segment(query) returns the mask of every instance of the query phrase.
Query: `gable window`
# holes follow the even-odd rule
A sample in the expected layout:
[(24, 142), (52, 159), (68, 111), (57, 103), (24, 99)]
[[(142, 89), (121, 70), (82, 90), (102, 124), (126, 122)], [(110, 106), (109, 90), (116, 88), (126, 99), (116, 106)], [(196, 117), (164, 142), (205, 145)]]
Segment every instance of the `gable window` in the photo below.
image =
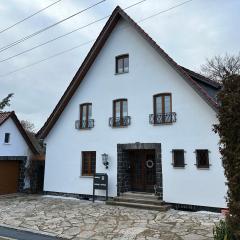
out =
[(173, 167), (181, 167), (181, 168), (185, 167), (186, 163), (185, 165), (184, 154), (184, 150), (182, 149), (174, 149), (173, 151), (172, 149), (173, 161)]
[(196, 155), (196, 166), (199, 168), (209, 168), (210, 164), (209, 163), (209, 151), (206, 149), (198, 149), (195, 151)]
[(116, 74), (125, 73), (129, 72), (129, 56), (128, 54), (124, 54), (124, 55), (117, 56), (116, 59)]
[(93, 176), (95, 174), (96, 166), (96, 152), (94, 151), (83, 151), (82, 154), (82, 176)]
[(113, 127), (117, 127), (126, 126), (130, 125), (130, 118), (128, 115), (128, 104), (127, 99), (118, 99), (113, 101), (113, 116), (109, 121), (109, 125)]
[(176, 121), (176, 113), (172, 112), (172, 97), (171, 93), (160, 93), (162, 94), (157, 94), (153, 96), (153, 113), (154, 114), (150, 115), (150, 123), (153, 124), (157, 124), (172, 123)]
[(92, 104), (90, 103), (85, 103), (80, 105), (80, 119), (79, 128), (82, 129), (88, 129), (93, 127), (94, 126), (94, 122), (92, 118), (91, 120), (92, 114)]
[(10, 133), (5, 133), (4, 139), (4, 143), (7, 143), (5, 144), (10, 143)]
[(154, 113), (155, 115), (160, 114), (164, 114), (173, 112), (172, 111), (172, 100), (171, 93), (164, 93), (160, 94), (154, 95)]

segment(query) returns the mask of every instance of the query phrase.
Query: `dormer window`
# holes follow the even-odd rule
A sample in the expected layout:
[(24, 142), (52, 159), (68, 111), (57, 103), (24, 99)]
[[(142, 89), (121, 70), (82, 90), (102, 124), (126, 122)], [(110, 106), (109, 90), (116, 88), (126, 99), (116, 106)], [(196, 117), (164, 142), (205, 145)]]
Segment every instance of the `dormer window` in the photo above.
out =
[(4, 142), (6, 144), (10, 143), (10, 133), (5, 133)]
[(129, 56), (128, 54), (124, 54), (124, 55), (117, 56), (116, 59), (116, 74), (120, 74), (129, 72)]

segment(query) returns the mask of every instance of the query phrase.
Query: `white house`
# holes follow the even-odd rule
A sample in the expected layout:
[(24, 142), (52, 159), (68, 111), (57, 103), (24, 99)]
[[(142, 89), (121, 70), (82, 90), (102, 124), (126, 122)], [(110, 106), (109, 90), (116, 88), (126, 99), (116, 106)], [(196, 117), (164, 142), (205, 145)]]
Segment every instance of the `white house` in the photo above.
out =
[[(218, 84), (200, 75), (180, 66), (163, 51), (121, 8), (117, 7), (114, 11), (67, 89), (50, 116), (38, 134), (40, 138), (44, 139), (47, 147), (46, 151), (45, 176), (44, 191), (60, 194), (69, 193), (84, 196), (92, 196), (93, 173), (108, 173), (109, 183), (109, 195), (113, 197), (125, 191), (153, 192), (157, 189), (160, 198), (169, 203), (221, 208), (226, 207), (225, 196), (226, 192), (224, 172), (221, 163), (218, 147), (219, 138), (212, 130), (212, 125), (217, 122), (216, 114), (217, 106), (215, 95), (220, 88)], [(109, 162), (108, 168), (103, 163), (103, 153)]]
[(23, 191), (29, 184), (25, 173), (26, 167), (28, 163), (29, 158), (33, 155), (38, 154), (38, 150), (34, 144), (31, 139), (25, 131), (22, 126), (14, 112), (0, 112), (0, 195), (5, 194), (19, 192)]

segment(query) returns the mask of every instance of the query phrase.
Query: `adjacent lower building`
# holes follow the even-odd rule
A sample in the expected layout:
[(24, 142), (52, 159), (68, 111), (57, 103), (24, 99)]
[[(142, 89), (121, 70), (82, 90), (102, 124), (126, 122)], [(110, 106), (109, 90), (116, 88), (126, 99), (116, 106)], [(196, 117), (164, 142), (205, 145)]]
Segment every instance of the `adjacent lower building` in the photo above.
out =
[(21, 192), (30, 187), (30, 180), (27, 174), (27, 167), (31, 158), (39, 155), (39, 149), (24, 129), (21, 124), (16, 115), (14, 111), (10, 112), (0, 112), (0, 194), (8, 194), (12, 193)]
[[(226, 193), (225, 178), (218, 148), (219, 137), (212, 131), (213, 125), (218, 122), (216, 115), (218, 106), (216, 95), (220, 89), (220, 85), (192, 71), (180, 66), (163, 51), (152, 38), (124, 12), (121, 8), (117, 7), (110, 17), (96, 41), (62, 97), (38, 134), (46, 142), (46, 157), (44, 191), (59, 194), (75, 194), (79, 196), (92, 196), (93, 177), (94, 173), (107, 173), (109, 180), (109, 195), (113, 197), (127, 191), (156, 193), (164, 201), (170, 203), (221, 208), (226, 207), (225, 197)], [(104, 195), (103, 191), (98, 191), (97, 195)]]

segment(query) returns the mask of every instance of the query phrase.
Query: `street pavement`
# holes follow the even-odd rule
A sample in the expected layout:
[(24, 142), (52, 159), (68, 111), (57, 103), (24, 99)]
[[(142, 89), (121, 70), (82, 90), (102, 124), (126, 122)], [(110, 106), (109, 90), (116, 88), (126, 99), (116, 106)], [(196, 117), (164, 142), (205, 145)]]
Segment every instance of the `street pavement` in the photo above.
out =
[(56, 240), (59, 238), (44, 235), (40, 234), (38, 234), (26, 231), (17, 230), (9, 228), (4, 227), (0, 227), (0, 240)]

